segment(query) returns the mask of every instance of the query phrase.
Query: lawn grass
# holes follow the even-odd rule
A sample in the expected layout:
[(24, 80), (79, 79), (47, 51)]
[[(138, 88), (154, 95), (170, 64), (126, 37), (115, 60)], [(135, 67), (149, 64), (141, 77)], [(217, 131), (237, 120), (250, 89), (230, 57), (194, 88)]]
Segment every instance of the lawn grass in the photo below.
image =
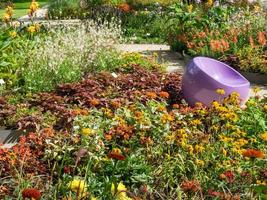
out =
[[(21, 17), (25, 15), (27, 15), (28, 10), (31, 2), (31, 0), (27, 0), (21, 1), (22, 0), (18, 1), (19, 0), (15, 1), (14, 2), (14, 16), (13, 16), (15, 19)], [(42, 7), (48, 3), (48, 0), (39, 0), (38, 2), (40, 7)], [(1, 9), (0, 12), (0, 17), (2, 18), (3, 14), (4, 16), (5, 10), (6, 9)]]

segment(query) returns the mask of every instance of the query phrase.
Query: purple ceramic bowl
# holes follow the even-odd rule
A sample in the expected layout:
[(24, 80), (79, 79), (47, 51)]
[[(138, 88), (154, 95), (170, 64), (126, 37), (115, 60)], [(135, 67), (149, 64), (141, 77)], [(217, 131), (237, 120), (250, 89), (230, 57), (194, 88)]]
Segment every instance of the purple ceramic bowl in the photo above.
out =
[[(211, 58), (203, 57), (194, 57), (188, 65), (182, 80), (182, 89), (185, 99), (192, 107), (196, 102), (200, 102), (207, 106), (209, 106), (214, 100), (219, 101), (233, 92), (236, 92), (240, 94), (241, 103), (244, 103), (248, 98), (250, 85), (249, 81), (245, 78), (238, 72), (226, 64)], [(216, 89), (224, 89), (225, 93), (223, 96), (216, 93)]]

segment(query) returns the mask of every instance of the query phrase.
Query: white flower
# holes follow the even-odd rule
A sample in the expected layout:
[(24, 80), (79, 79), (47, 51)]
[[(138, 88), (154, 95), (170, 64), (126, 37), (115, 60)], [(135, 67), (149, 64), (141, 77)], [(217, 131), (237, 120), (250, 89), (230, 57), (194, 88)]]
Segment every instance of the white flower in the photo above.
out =
[(0, 79), (0, 85), (4, 85), (5, 83), (6, 82), (2, 79)]
[(117, 74), (113, 72), (111, 75), (115, 78), (119, 77), (118, 76)]

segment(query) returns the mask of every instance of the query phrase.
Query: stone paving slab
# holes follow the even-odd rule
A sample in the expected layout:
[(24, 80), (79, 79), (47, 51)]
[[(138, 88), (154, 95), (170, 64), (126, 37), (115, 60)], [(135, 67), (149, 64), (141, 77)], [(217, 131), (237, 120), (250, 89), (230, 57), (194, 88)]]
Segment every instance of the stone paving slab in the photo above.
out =
[[(169, 72), (176, 72), (183, 73), (188, 61), (187, 59), (184, 60), (182, 55), (176, 52), (174, 52), (170, 50), (170, 46), (166, 45), (145, 44), (123, 44), (117, 46), (118, 50), (124, 51), (127, 52), (139, 52), (145, 55), (154, 54), (152, 53), (157, 53), (159, 57), (159, 61), (162, 63), (166, 63), (168, 65), (167, 70)], [(253, 89), (253, 87), (260, 87), (261, 91), (257, 94), (261, 96), (266, 95), (267, 95), (267, 85), (259, 85), (251, 84), (251, 88), (250, 91), (249, 96), (254, 96)]]

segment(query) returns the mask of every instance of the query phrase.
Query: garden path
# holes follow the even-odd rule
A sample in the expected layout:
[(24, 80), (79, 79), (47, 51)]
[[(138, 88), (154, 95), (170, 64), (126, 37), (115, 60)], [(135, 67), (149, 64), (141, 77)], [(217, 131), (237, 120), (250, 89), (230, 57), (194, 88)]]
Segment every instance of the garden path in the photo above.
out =
[[(48, 10), (48, 6), (47, 5), (37, 10), (35, 14), (35, 20), (42, 20), (46, 19), (47, 14)], [(29, 16), (27, 15), (21, 17), (17, 20), (19, 21), (26, 22), (31, 20)]]
[[(174, 52), (170, 50), (170, 46), (166, 45), (146, 44), (122, 44), (117, 46), (118, 49), (125, 52), (139, 52), (145, 55), (150, 55), (154, 53), (157, 53), (159, 60), (160, 63), (165, 63), (168, 65), (167, 70), (168, 72), (172, 72), (176, 71), (182, 73), (183, 73), (185, 67), (188, 62), (188, 58), (184, 58), (180, 53)], [(267, 95), (267, 85), (258, 85), (252, 84), (251, 87), (249, 95), (254, 97), (254, 94), (252, 88), (256, 86), (261, 88), (261, 91), (257, 94), (261, 96), (266, 95)]]

